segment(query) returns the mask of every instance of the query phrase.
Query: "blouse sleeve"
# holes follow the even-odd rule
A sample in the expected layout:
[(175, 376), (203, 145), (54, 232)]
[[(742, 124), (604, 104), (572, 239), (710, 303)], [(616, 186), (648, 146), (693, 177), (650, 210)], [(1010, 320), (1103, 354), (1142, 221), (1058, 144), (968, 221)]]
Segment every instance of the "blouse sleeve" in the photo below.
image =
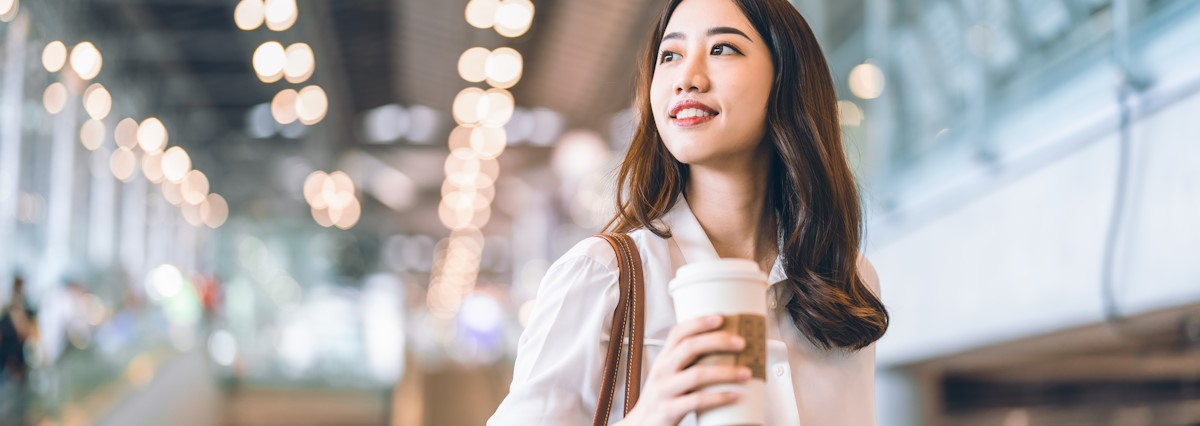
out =
[(618, 278), (619, 270), (615, 265), (615, 255), (609, 254), (605, 259), (602, 249), (612, 251), (608, 246), (598, 247), (595, 241), (585, 240), (553, 264), (541, 282), (528, 324), (519, 339), (512, 383), (508, 394), (488, 422), (488, 426), (546, 424), (569, 425), (590, 423), (595, 410), (609, 336), (608, 327), (619, 296)]

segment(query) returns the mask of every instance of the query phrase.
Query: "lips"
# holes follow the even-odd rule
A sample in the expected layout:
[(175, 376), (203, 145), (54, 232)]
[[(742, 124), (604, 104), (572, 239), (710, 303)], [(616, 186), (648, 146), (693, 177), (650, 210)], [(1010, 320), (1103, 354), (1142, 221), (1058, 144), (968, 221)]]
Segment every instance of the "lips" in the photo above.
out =
[(719, 114), (716, 110), (698, 101), (689, 99), (675, 103), (670, 110), (669, 114), (672, 124), (681, 128), (687, 128), (703, 124), (712, 120)]
[(691, 99), (687, 99), (678, 102), (672, 106), (669, 112), (669, 116), (673, 119), (677, 118), (680, 112), (687, 109), (697, 109), (706, 113), (712, 116), (719, 114), (716, 110), (698, 101)]

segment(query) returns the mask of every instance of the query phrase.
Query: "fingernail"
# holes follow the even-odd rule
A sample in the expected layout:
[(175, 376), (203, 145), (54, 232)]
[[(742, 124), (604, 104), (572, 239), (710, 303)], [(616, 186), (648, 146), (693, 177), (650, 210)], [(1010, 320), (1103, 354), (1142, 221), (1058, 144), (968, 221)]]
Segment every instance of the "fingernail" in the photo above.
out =
[(722, 316), (718, 315), (710, 315), (707, 320), (708, 324), (713, 325), (719, 325), (723, 319)]
[(733, 343), (736, 348), (740, 350), (744, 348), (746, 343), (745, 339), (741, 337), (735, 337)]
[(735, 392), (726, 392), (725, 395), (727, 399), (731, 400), (735, 400), (739, 398), (740, 396), (741, 395)]
[(751, 371), (749, 368), (743, 367), (739, 369), (738, 374), (739, 379), (748, 379), (751, 375)]

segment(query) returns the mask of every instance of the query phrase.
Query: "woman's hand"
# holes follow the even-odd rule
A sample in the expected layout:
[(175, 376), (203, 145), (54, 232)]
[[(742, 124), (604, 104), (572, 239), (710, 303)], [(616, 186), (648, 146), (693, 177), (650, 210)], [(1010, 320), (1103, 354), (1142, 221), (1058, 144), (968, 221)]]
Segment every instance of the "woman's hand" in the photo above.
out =
[(663, 349), (654, 362), (635, 406), (619, 425), (677, 425), (687, 413), (735, 403), (739, 395), (735, 393), (697, 392), (701, 388), (713, 384), (745, 382), (751, 375), (749, 368), (733, 366), (691, 365), (702, 355), (719, 352), (739, 352), (746, 346), (742, 337), (726, 332), (715, 331), (724, 319), (719, 314), (694, 319), (675, 325), (669, 333)]

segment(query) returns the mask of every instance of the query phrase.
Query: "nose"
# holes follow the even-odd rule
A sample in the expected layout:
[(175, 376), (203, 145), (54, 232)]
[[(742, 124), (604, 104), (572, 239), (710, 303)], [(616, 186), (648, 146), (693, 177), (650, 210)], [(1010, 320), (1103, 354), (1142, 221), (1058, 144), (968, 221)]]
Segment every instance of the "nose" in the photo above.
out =
[[(691, 91), (706, 92), (710, 89), (710, 82), (707, 76), (706, 69), (705, 59), (703, 55), (688, 55), (692, 58), (686, 58), (680, 73), (678, 76), (673, 88), (676, 95)], [(699, 58), (694, 57), (699, 56)]]

